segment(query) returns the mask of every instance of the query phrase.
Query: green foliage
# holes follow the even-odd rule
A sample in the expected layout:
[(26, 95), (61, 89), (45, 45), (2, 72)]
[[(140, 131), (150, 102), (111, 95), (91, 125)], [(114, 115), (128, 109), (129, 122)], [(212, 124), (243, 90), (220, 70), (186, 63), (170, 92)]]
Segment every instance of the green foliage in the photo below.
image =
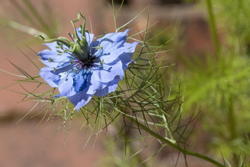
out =
[(250, 1), (246, 0), (236, 0), (238, 1), (230, 0), (221, 0), (219, 1), (215, 1), (213, 2), (216, 10), (217, 11), (217, 15), (220, 21), (219, 27), (221, 27), (227, 31), (228, 32), (229, 32), (226, 37), (227, 37), (227, 42), (235, 47), (235, 49), (241, 49), (241, 51), (247, 51), (249, 54), (250, 34), (250, 30), (249, 28), (250, 24), (249, 19), (250, 15), (250, 11), (248, 7), (250, 5)]
[[(250, 166), (250, 143), (249, 136), (250, 130), (249, 126), (250, 120), (250, 89), (250, 64), (249, 39), (250, 33), (249, 24), (250, 10), (246, 7), (250, 5), (250, 1), (246, 0), (241, 0), (237, 1), (231, 0), (207, 0), (208, 5), (211, 1), (210, 8), (208, 6), (211, 33), (215, 48), (215, 52), (212, 51), (206, 55), (185, 55), (181, 55), (182, 59), (181, 64), (177, 59), (176, 64), (180, 64), (181, 68), (177, 65), (172, 75), (176, 82), (174, 85), (178, 86), (181, 79), (182, 92), (184, 101), (183, 106), (183, 115), (188, 118), (195, 114), (201, 115), (201, 119), (197, 120), (202, 126), (203, 135), (209, 134), (208, 142), (206, 145), (211, 154), (216, 154), (225, 158), (225, 161), (233, 166)], [(170, 45), (171, 50), (170, 54), (175, 55), (179, 55), (178, 46), (172, 44), (182, 43), (176, 38)], [(170, 33), (166, 33), (155, 39), (156, 45), (162, 44), (163, 37), (166, 42)], [(192, 139), (197, 139), (199, 131), (195, 130), (192, 134)], [(220, 41), (217, 37), (220, 36)], [(176, 75), (178, 79), (176, 81)]]
[(233, 154), (239, 154), (249, 155), (249, 141), (247, 138), (249, 131), (248, 125), (250, 121), (249, 105), (248, 103), (250, 99), (248, 88), (250, 85), (249, 77), (250, 67), (250, 63), (248, 57), (228, 56), (229, 57), (224, 57), (218, 61), (210, 61), (208, 65), (192, 64), (196, 67), (183, 73), (183, 83), (184, 105), (184, 112), (202, 111), (204, 116), (202, 125), (203, 124), (209, 132), (212, 138), (212, 142), (218, 147), (218, 153), (228, 158)]
[[(246, 7), (250, 2), (247, 0), (232, 1), (234, 0), (223, 0), (219, 1), (212, 1), (212, 6), (216, 12), (214, 16), (218, 23), (224, 23), (217, 26), (227, 34), (223, 34), (223, 40), (218, 45), (215, 38), (215, 46), (220, 48), (217, 53), (210, 53), (202, 59), (186, 59), (185, 69), (179, 70), (177, 75), (181, 76), (184, 99), (184, 112), (187, 117), (194, 112), (202, 112), (203, 117), (199, 122), (204, 126), (204, 132), (209, 133), (210, 139), (210, 145), (209, 150), (214, 153), (221, 155), (232, 164), (232, 166), (250, 165), (250, 144), (249, 139), (250, 107), (249, 100), (250, 102), (250, 82), (249, 78), (250, 74), (250, 62), (248, 49), (250, 32), (248, 19), (250, 15), (250, 11)], [(216, 28), (215, 20), (209, 20), (213, 22), (211, 28)], [(212, 34), (217, 34), (216, 30), (212, 30)]]

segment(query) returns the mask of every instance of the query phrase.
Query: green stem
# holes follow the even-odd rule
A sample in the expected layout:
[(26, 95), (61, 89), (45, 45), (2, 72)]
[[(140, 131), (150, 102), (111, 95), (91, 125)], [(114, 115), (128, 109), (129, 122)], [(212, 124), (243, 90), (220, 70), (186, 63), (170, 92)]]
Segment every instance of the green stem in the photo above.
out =
[(233, 105), (233, 100), (231, 96), (229, 98), (228, 104), (229, 102), (228, 107), (229, 105), (228, 112), (228, 117), (229, 129), (231, 136), (231, 140), (235, 140), (233, 139), (237, 138), (236, 125), (235, 115)]
[(209, 157), (199, 153), (190, 151), (183, 148), (176, 143), (175, 143), (168, 139), (163, 137), (157, 133), (153, 131), (147, 126), (144, 125), (138, 121), (133, 117), (119, 110), (120, 114), (121, 113), (144, 130), (152, 136), (164, 143), (172, 147), (186, 155), (188, 155), (204, 160), (213, 164), (218, 167), (226, 167), (225, 165)]
[[(228, 122), (229, 126), (228, 126), (230, 134), (231, 135), (230, 138), (231, 141), (235, 140), (237, 137), (237, 122), (235, 118), (236, 118), (235, 115), (233, 103), (233, 99), (232, 95), (231, 95), (228, 100), (228, 107), (229, 105), (228, 112)], [(239, 161), (239, 156), (238, 158), (237, 154), (233, 153), (232, 161), (234, 165), (234, 166), (238, 166), (240, 164)]]
[(215, 52), (218, 57), (220, 53), (220, 44), (218, 35), (217, 31), (216, 20), (214, 14), (212, 3), (212, 1), (210, 0), (206, 0), (207, 11), (208, 13), (210, 28), (212, 38), (214, 47), (215, 48)]
[(42, 37), (47, 39), (48, 38), (49, 38), (46, 34), (31, 27), (24, 25), (21, 24), (17, 22), (13, 21), (11, 21), (0, 19), (0, 25), (6, 25), (14, 29), (22, 32), (35, 37), (39, 37), (43, 36)]

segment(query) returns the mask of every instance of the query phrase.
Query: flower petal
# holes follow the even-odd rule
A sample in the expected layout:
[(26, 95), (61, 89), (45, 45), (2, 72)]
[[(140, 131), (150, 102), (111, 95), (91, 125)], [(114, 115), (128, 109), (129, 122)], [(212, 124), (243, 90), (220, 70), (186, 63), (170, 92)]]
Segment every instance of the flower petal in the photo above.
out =
[(114, 80), (107, 84), (108, 85), (104, 88), (97, 90), (95, 94), (97, 96), (105, 96), (110, 93), (115, 91), (116, 90), (118, 86), (118, 83), (120, 80), (119, 76), (118, 78), (117, 76)]
[(86, 41), (87, 41), (89, 46), (90, 46), (94, 38), (94, 34), (87, 32), (85, 32)]
[(121, 45), (126, 42), (128, 34), (128, 31), (130, 30), (124, 30), (126, 31), (122, 32), (109, 33), (102, 37), (96, 40), (97, 42), (99, 47), (103, 48), (104, 51), (102, 52), (107, 53), (109, 52), (105, 52), (109, 49), (115, 48), (114, 47), (115, 44), (116, 46), (116, 47)]
[(122, 63), (121, 61), (120, 61), (115, 64), (111, 66), (108, 67), (110, 67), (107, 71), (107, 68), (103, 69), (101, 69), (93, 70), (92, 77), (91, 76), (91, 81), (90, 81), (91, 83), (95, 82), (108, 83), (113, 80), (115, 80), (113, 79), (117, 76), (119, 76), (121, 80), (122, 79), (124, 75), (124, 73)]
[(74, 79), (74, 74), (72, 73), (61, 73), (60, 76), (61, 74), (61, 79), (58, 86), (58, 89), (60, 93), (58, 96), (67, 96), (67, 97), (75, 95), (77, 93), (74, 88), (74, 82), (73, 77)]
[(135, 43), (127, 43), (123, 46), (126, 48), (127, 48), (127, 52), (126, 52), (119, 56), (119, 58), (122, 62), (123, 66), (123, 70), (125, 70), (129, 67), (128, 66), (132, 61), (132, 57), (135, 51), (136, 47), (139, 43), (137, 42), (133, 42)]
[(80, 71), (75, 75), (74, 80), (74, 87), (77, 92), (79, 92), (83, 90), (84, 88), (88, 87), (89, 78), (91, 74), (92, 73), (88, 70), (82, 70)]
[(44, 50), (40, 52), (39, 51), (38, 56), (40, 56), (42, 63), (52, 68), (60, 67), (64, 65), (65, 63), (68, 64), (73, 58), (73, 57), (66, 53), (64, 53), (60, 55), (57, 52), (49, 50)]
[(109, 41), (117, 42), (122, 41), (126, 41), (128, 34), (129, 30), (127, 29), (123, 32), (119, 32), (109, 33), (98, 39), (97, 40), (97, 41), (101, 41), (107, 39), (111, 40)]
[(53, 42), (51, 43), (45, 43), (44, 45), (51, 49), (53, 51), (57, 51), (58, 44), (56, 43), (58, 42)]
[(131, 58), (133, 54), (135, 51), (136, 47), (138, 44), (138, 42), (133, 42), (135, 43), (124, 43), (124, 45), (122, 47), (118, 48), (114, 48), (111, 50), (110, 50), (109, 54), (103, 54), (100, 58), (103, 63), (108, 64), (113, 64), (120, 60), (121, 60), (128, 65), (127, 63), (131, 62)]
[(51, 72), (49, 68), (45, 67), (40, 70), (40, 74), (41, 78), (42, 78), (52, 87), (58, 87), (58, 85), (60, 81), (60, 76), (56, 75)]
[(93, 96), (85, 93), (87, 92), (83, 91), (81, 92), (80, 92), (70, 97), (67, 98), (73, 103), (75, 107), (75, 108), (73, 109), (78, 110), (84, 106), (89, 102), (92, 97)]

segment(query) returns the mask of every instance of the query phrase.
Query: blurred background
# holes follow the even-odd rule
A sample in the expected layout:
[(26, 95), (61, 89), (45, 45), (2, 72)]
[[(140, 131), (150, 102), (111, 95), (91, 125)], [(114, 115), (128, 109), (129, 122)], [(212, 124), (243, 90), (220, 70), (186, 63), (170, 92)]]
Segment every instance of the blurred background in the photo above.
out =
[[(153, 156), (147, 152), (157, 152), (160, 148), (157, 144), (149, 140), (148, 143), (152, 143), (152, 148), (147, 148), (144, 154), (141, 150), (130, 150), (127, 154), (118, 149), (115, 143), (108, 137), (105, 132), (95, 133), (80, 120), (65, 121), (55, 116), (51, 110), (34, 102), (28, 101), (23, 93), (26, 90), (32, 90), (37, 88), (28, 84), (24, 86), (17, 82), (18, 77), (12, 75), (20, 74), (20, 67), (34, 76), (39, 72), (35, 64), (41, 66), (35, 54), (42, 49), (40, 42), (29, 35), (30, 31), (26, 26), (35, 28), (46, 33), (51, 37), (62, 36), (72, 31), (70, 20), (75, 19), (77, 12), (82, 12), (88, 20), (88, 29), (95, 34), (100, 34), (116, 30), (115, 26), (125, 25), (129, 20), (134, 19), (129, 25), (132, 34), (142, 31), (148, 26), (149, 30), (149, 41), (152, 45), (161, 46), (165, 51), (158, 54), (163, 63), (174, 65), (165, 79), (172, 85), (174, 90), (182, 81), (184, 102), (183, 108), (186, 122), (190, 122), (190, 128), (186, 135), (188, 144), (192, 149), (215, 156), (228, 158), (231, 163), (238, 164), (244, 159), (247, 163), (250, 152), (249, 136), (250, 132), (249, 125), (250, 121), (249, 102), (249, 56), (250, 32), (247, 20), (250, 14), (246, 6), (250, 5), (247, 0), (241, 0), (237, 1), (229, 0), (212, 1), (214, 9), (217, 26), (216, 32), (211, 31), (211, 19), (208, 15), (205, 1), (191, 0), (90, 0), (0, 0), (0, 59), (0, 89), (0, 167), (115, 167), (147, 166), (141, 163), (140, 158), (147, 159), (149, 166), (169, 167), (174, 166), (186, 166), (185, 159), (173, 150), (167, 148)], [(193, 158), (188, 158), (189, 167), (204, 167), (210, 165)], [(113, 20), (114, 12), (116, 17), (116, 25)], [(140, 38), (140, 34), (136, 36)]]

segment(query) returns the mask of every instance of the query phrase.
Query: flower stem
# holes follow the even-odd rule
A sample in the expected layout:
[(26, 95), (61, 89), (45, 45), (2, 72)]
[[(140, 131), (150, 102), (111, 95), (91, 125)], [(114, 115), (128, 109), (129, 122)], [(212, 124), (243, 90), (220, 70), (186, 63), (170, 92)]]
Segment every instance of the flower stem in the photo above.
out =
[(216, 21), (214, 14), (213, 6), (212, 5), (212, 1), (210, 0), (206, 0), (207, 11), (208, 13), (210, 28), (212, 38), (214, 47), (215, 49), (216, 56), (219, 56), (220, 52), (220, 44), (217, 30)]
[(134, 117), (122, 112), (123, 111), (118, 111), (121, 113), (133, 122), (138, 126), (148, 133), (152, 136), (159, 140), (160, 141), (174, 148), (182, 153), (186, 155), (189, 155), (206, 161), (210, 163), (215, 165), (217, 167), (226, 167), (225, 165), (205, 155), (195, 152), (190, 151), (185, 149), (177, 144), (178, 143), (173, 143), (172, 141), (168, 139), (163, 137), (149, 128), (149, 127), (141, 123), (135, 118)]
[[(232, 96), (231, 94), (228, 100), (228, 126), (229, 124), (228, 129), (230, 133), (230, 142), (233, 142), (236, 138), (237, 140), (237, 122), (234, 110), (233, 98), (233, 94)], [(235, 166), (239, 166), (240, 163), (238, 162), (240, 161), (239, 158), (236, 153), (233, 153), (232, 157), (232, 161), (234, 165)]]

